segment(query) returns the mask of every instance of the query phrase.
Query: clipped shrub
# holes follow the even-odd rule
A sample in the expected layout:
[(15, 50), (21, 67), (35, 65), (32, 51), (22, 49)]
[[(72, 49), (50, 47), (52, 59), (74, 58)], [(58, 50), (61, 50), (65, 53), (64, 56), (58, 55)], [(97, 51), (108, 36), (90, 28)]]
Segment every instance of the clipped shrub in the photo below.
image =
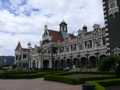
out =
[(86, 83), (90, 83), (88, 84), (93, 85), (95, 86), (95, 90), (106, 90), (105, 87), (104, 87), (98, 83), (94, 81), (90, 81)]
[(120, 85), (120, 78), (116, 78), (118, 79), (109, 79), (97, 81), (96, 82), (105, 87), (112, 86)]
[(77, 84), (77, 81), (73, 79), (64, 77), (62, 76), (52, 75), (48, 75), (44, 77), (46, 81), (47, 80), (52, 81), (56, 81), (70, 84)]
[(38, 73), (24, 74), (15, 74), (9, 73), (5, 74), (7, 73), (3, 73), (1, 74), (0, 75), (0, 79), (29, 79), (40, 78), (44, 76), (45, 75), (47, 74), (45, 73)]
[(113, 76), (103, 77), (95, 77), (83, 78), (79, 78), (77, 79), (63, 76), (57, 75), (48, 75), (44, 77), (46, 79), (44, 80), (54, 81), (61, 82), (69, 84), (76, 84), (74, 85), (78, 84), (82, 84), (86, 82), (87, 81), (100, 80), (108, 79), (113, 78), (117, 78)]
[(101, 61), (101, 62), (98, 67), (99, 70), (102, 71), (115, 71), (116, 67), (116, 64), (119, 64), (120, 60), (120, 57), (118, 56), (109, 56), (111, 57), (107, 57), (102, 60)]

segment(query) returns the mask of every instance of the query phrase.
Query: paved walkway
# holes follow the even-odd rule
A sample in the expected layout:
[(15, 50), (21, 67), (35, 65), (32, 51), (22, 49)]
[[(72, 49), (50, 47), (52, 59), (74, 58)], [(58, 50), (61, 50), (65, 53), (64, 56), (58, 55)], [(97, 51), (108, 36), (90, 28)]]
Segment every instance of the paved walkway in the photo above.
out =
[(120, 86), (111, 86), (106, 89), (107, 90), (120, 90)]
[(61, 83), (54, 82), (46, 81), (39, 79), (35, 79), (31, 80), (0, 80), (0, 90), (80, 90), (80, 85), (75, 86), (71, 85), (69, 85)]

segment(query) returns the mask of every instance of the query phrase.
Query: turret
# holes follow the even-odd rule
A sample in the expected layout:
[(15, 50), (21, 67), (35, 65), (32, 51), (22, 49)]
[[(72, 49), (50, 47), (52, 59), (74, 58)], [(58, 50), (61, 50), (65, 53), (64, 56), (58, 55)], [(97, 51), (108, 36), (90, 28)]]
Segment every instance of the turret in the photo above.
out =
[(83, 32), (87, 32), (87, 26), (85, 24), (83, 27)]
[(67, 34), (68, 31), (66, 22), (63, 20), (60, 24), (60, 32), (66, 32)]

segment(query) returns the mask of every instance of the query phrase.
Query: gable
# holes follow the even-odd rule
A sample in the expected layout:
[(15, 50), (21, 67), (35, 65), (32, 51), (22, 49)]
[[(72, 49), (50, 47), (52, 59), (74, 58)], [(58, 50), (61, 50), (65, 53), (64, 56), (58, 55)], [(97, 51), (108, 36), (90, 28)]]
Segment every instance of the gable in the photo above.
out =
[(20, 50), (22, 47), (20, 43), (21, 42), (19, 42), (15, 50)]

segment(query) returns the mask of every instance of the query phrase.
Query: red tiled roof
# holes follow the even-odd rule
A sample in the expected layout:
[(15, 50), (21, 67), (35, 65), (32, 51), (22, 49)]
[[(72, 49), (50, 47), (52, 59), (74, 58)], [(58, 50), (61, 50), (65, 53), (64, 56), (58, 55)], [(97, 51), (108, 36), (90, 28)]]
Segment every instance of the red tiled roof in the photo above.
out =
[(51, 37), (52, 37), (52, 41), (55, 42), (61, 42), (65, 39), (63, 39), (61, 34), (59, 33), (61, 32), (50, 30), (48, 30)]

